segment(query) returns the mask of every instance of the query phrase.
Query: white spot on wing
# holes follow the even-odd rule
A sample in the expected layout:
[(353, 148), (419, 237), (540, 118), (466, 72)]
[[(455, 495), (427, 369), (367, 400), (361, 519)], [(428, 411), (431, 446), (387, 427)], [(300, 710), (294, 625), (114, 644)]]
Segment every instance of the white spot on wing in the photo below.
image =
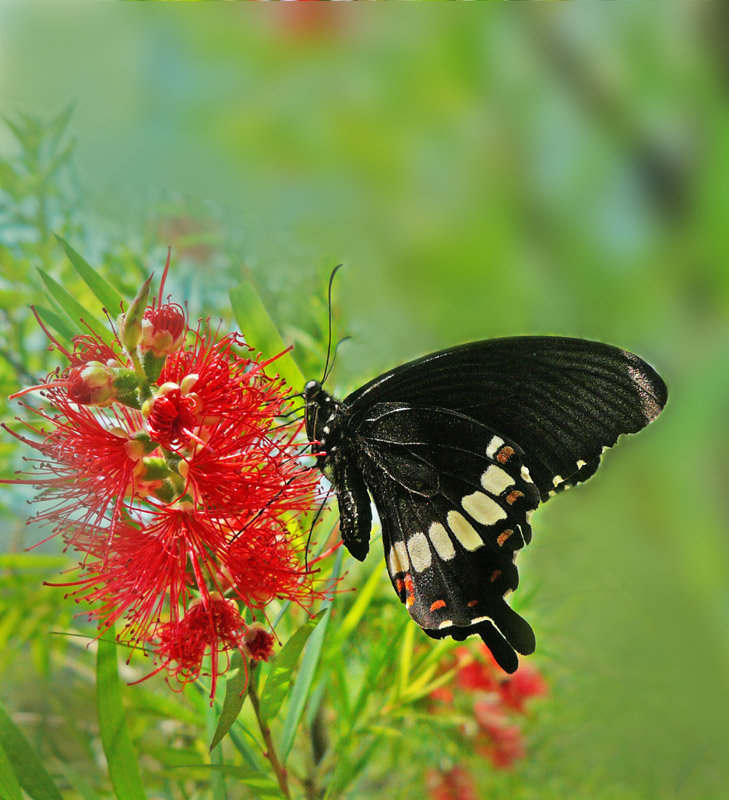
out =
[(498, 521), (507, 517), (507, 514), (495, 500), (482, 492), (476, 492), (466, 496), (462, 500), (463, 507), (470, 515), (473, 519), (482, 524), (490, 526)]
[(585, 466), (586, 464), (587, 463), (583, 460), (578, 460), (576, 463), (578, 470)]
[(499, 495), (508, 487), (515, 483), (514, 479), (506, 472), (496, 465), (490, 465), (481, 477), (481, 484), (485, 490), (494, 495)]
[(452, 626), (453, 624), (452, 620), (448, 620), (441, 622), (438, 627), (441, 629), (447, 628)]
[(526, 466), (521, 466), (521, 476), (524, 481), (529, 483), (533, 483), (529, 470)]
[(497, 436), (494, 436), (491, 440), (486, 450), (486, 454), (489, 459), (493, 459), (496, 452), (504, 443), (504, 440)]
[(493, 619), (490, 617), (486, 616), (483, 616), (472, 619), (470, 623), (472, 625), (478, 624), (484, 622), (492, 622), (493, 624)]
[(562, 482), (563, 484), (564, 480), (561, 475), (555, 475), (553, 479), (553, 486), (558, 487)]
[(455, 557), (455, 549), (448, 533), (442, 524), (435, 522), (429, 527), (429, 537), (439, 557), (446, 561)]
[(475, 529), (470, 524), (463, 515), (456, 511), (449, 511), (447, 517), (447, 521), (448, 525), (460, 543), (466, 550), (473, 551), (483, 546), (483, 541)]
[(397, 542), (391, 547), (388, 559), (388, 563), (390, 574), (394, 576), (399, 573), (403, 573), (408, 571), (409, 562), (406, 548), (404, 542)]
[(413, 568), (417, 572), (422, 572), (431, 565), (431, 552), (427, 539), (423, 533), (418, 532), (412, 535), (407, 542), (407, 548)]

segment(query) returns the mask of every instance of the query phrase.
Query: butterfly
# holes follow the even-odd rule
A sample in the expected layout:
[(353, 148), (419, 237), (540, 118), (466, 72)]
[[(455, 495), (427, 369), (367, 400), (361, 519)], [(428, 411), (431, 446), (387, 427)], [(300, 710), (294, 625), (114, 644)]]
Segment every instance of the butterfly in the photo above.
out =
[(372, 522), (371, 499), (380, 517), (386, 564), (394, 590), (415, 621), (431, 638), (480, 636), (502, 668), (511, 674), (518, 666), (518, 654), (528, 655), (536, 649), (532, 627), (507, 604), (505, 597), (518, 586), (517, 552), (532, 539), (531, 518), (537, 506), (565, 488), (581, 483), (596, 473), (603, 451), (614, 445), (621, 434), (635, 433), (655, 419), (667, 401), (667, 387), (656, 371), (638, 356), (614, 346), (588, 340), (560, 337), (525, 336), (473, 342), (431, 354), (389, 370), (339, 401), (317, 381), (309, 381), (304, 389), (306, 431), (316, 453), (316, 466), (330, 479), (338, 500), (342, 541), (354, 558), (362, 561), (368, 553)]

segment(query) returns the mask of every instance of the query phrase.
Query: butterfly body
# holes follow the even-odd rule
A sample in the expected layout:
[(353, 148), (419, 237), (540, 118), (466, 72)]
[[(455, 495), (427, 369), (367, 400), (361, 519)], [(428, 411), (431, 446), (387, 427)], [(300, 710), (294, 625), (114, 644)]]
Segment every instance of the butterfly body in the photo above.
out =
[(433, 638), (481, 636), (501, 666), (511, 673), (518, 665), (516, 653), (530, 654), (536, 646), (532, 629), (503, 599), (519, 585), (515, 555), (531, 538), (531, 516), (535, 508), (558, 490), (585, 480), (596, 471), (603, 449), (613, 445), (621, 433), (636, 432), (657, 416), (666, 400), (665, 384), (650, 366), (634, 355), (602, 343), (559, 337), (520, 337), (471, 343), (432, 354), (384, 373), (339, 402), (315, 380), (305, 386), (307, 434), (317, 450), (317, 467), (331, 480), (339, 504), (342, 541), (356, 559), (365, 559), (372, 521), (370, 497), (381, 519), (386, 564), (395, 591), (416, 622)]

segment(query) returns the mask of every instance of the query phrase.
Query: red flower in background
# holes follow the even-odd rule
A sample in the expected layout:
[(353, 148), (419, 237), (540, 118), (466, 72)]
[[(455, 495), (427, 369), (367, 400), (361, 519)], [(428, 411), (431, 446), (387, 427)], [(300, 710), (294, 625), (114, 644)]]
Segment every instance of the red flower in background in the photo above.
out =
[[(464, 736), (468, 737), (470, 749), (479, 756), (487, 758), (495, 769), (509, 769), (519, 760), (526, 756), (526, 746), (519, 717), (525, 715), (530, 698), (546, 695), (548, 687), (544, 678), (535, 666), (522, 661), (514, 674), (508, 675), (499, 667), (488, 649), (483, 645), (475, 651), (465, 646), (458, 647), (443, 667), (443, 674), (454, 673), (455, 692), (449, 686), (440, 686), (430, 693), (431, 713), (438, 714), (443, 712), (450, 713), (454, 705), (460, 712), (472, 715), (473, 723), (464, 725)], [(462, 766), (446, 772), (430, 772), (426, 782), (432, 800), (445, 800), (449, 798), (469, 798), (477, 796), (472, 776)]]
[(36, 516), (81, 554), (80, 576), (64, 584), (76, 601), (91, 602), (100, 630), (121, 622), (120, 640), (153, 651), (157, 665), (182, 685), (199, 677), (205, 653), (211, 656), (212, 692), (233, 648), (256, 660), (270, 657), (275, 637), (260, 626), (247, 626), (240, 612), (243, 606), (259, 612), (274, 598), (284, 598), (306, 608), (325, 593), (302, 563), (302, 544), (291, 538), (290, 520), (313, 507), (316, 485), (311, 472), (300, 464), (302, 425), (280, 422), (292, 404), (285, 384), (267, 372), (276, 359), (261, 362), (238, 334), (219, 336), (205, 320), (189, 330), (183, 309), (174, 303), (146, 302), (149, 281), (124, 315), (110, 345), (91, 333), (77, 338), (71, 353), (48, 335), (70, 364), (35, 388), (48, 401), (51, 411), (29, 410), (39, 418), (38, 424), (24, 423), (25, 433), (12, 433), (39, 452), (28, 475), (14, 482), (36, 485), (47, 507)]
[(527, 662), (522, 662), (515, 673), (502, 679), (498, 688), (502, 703), (520, 713), (525, 713), (525, 704), (531, 697), (546, 696), (548, 689), (547, 683), (539, 671), (533, 666)]
[(472, 775), (462, 767), (456, 766), (447, 771), (429, 770), (426, 776), (426, 784), (430, 797), (434, 800), (478, 800), (475, 784)]

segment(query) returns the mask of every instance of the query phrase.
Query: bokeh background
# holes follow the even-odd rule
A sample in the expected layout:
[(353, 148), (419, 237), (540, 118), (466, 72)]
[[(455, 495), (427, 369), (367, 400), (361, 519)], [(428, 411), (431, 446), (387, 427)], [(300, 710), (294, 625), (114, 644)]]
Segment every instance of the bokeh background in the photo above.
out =
[[(482, 786), (490, 797), (726, 798), (729, 694), (729, 430), (729, 67), (725, 38), (727, 11), (722, 3), (665, 7), (540, 5), (534, 7), (343, 4), (214, 4), (198, 6), (33, 3), (0, 5), (0, 381), (3, 397), (49, 371), (51, 362), (27, 306), (41, 295), (35, 267), (46, 269), (81, 299), (85, 295), (51, 232), (58, 232), (129, 293), (173, 249), (172, 291), (187, 298), (191, 312), (231, 320), (227, 291), (245, 279), (253, 282), (307, 375), (319, 378), (326, 344), (326, 282), (334, 264), (345, 263), (334, 290), (334, 336), (353, 336), (340, 349), (330, 386), (342, 394), (402, 360), (470, 339), (530, 333), (583, 336), (621, 345), (654, 363), (670, 385), (669, 405), (655, 425), (606, 454), (599, 477), (536, 514), (534, 543), (520, 557), (522, 584), (514, 600), (538, 631), (537, 662), (552, 686), (529, 733), (528, 756), (512, 772), (495, 775), (485, 765)], [(43, 536), (25, 527), (27, 492), (6, 486), (0, 493), (4, 576), (0, 586), (1, 700), (23, 720), (30, 738), (60, 771), (87, 757), (58, 744), (72, 727), (94, 726), (82, 701), (83, 653), (56, 657), (49, 631), (67, 624), (74, 610), (60, 608), (60, 591), (40, 587), (59, 550), (53, 541), (37, 551), (38, 575), (21, 574), (11, 559)], [(437, 736), (419, 738), (412, 720), (404, 744), (394, 722), (390, 749), (357, 786), (362, 797), (385, 788), (396, 798), (422, 790), (422, 776), (442, 755)], [(7, 436), (0, 444), (3, 475), (9, 477), (23, 454)], [(50, 695), (56, 695), (52, 726), (43, 728)], [(381, 603), (397, 605), (383, 579)], [(178, 796), (160, 779), (157, 797)]]

